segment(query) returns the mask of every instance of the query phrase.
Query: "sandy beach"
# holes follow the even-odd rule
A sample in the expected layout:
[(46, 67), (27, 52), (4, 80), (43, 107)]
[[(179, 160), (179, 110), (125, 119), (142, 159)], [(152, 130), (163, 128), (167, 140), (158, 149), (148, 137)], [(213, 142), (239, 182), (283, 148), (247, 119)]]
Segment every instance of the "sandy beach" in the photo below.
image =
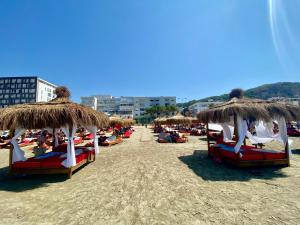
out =
[[(73, 175), (72, 180), (63, 175), (30, 176), (24, 177), (8, 177), (8, 149), (0, 149), (0, 225), (62, 224), (158, 224), (295, 224), (299, 224), (300, 218), (300, 145), (299, 138), (293, 138), (294, 142), (290, 167), (284, 168), (270, 168), (241, 170), (218, 164), (207, 158), (207, 148), (205, 140), (199, 140), (199, 137), (190, 137), (188, 143), (182, 144), (159, 144), (151, 130), (143, 127), (136, 127), (136, 131), (131, 138), (116, 146), (102, 148), (95, 162), (88, 165)], [(273, 147), (279, 147), (278, 144), (271, 143)]]

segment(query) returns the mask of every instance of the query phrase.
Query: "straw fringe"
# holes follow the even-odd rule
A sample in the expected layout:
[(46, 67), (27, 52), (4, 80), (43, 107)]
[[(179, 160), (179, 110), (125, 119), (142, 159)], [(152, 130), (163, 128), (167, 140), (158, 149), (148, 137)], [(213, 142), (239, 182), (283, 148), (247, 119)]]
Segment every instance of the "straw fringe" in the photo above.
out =
[(270, 121), (275, 118), (284, 117), (287, 121), (298, 120), (300, 119), (300, 107), (294, 106), (287, 104), (269, 101), (260, 100), (256, 99), (248, 99), (244, 98), (240, 99), (234, 98), (228, 102), (216, 106), (199, 113), (197, 116), (200, 121), (206, 123), (211, 122), (218, 123), (229, 122), (234, 114), (235, 114), (244, 118), (252, 118), (258, 120)]

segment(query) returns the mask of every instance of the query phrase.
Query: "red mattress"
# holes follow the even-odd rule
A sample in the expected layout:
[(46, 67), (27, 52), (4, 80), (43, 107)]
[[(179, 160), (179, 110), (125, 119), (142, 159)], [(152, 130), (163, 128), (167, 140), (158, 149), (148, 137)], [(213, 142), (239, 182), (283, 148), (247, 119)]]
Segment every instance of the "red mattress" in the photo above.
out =
[[(25, 161), (16, 162), (12, 165), (13, 167), (14, 168), (58, 168), (64, 168), (61, 163), (67, 158), (60, 158), (59, 156), (55, 156), (50, 158), (42, 159), (29, 158)], [(86, 159), (92, 154), (92, 155), (96, 153), (93, 151), (83, 151), (82, 153), (76, 156), (76, 162), (77, 164)]]
[(242, 161), (264, 160), (279, 159), (285, 159), (286, 157), (286, 153), (284, 152), (280, 152), (269, 150), (259, 149), (252, 146), (242, 146), (242, 147), (239, 153), (235, 153), (234, 151), (229, 148), (234, 148), (234, 144), (227, 144), (223, 144), (215, 146), (210, 147), (209, 152), (209, 154), (218, 159), (223, 157), (225, 158), (238, 159)]

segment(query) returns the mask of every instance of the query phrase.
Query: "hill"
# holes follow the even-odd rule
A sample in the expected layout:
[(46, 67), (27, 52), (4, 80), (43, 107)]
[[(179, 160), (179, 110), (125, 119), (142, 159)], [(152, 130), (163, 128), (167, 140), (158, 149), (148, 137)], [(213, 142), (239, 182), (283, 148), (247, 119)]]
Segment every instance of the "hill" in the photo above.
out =
[[(298, 82), (279, 82), (277, 83), (269, 84), (265, 84), (257, 87), (246, 90), (245, 89), (244, 95), (249, 98), (267, 99), (273, 97), (277, 97), (296, 98), (300, 98), (300, 83)], [(200, 101), (204, 102), (210, 100), (208, 99), (212, 99), (215, 101), (227, 101), (228, 99), (228, 94), (224, 94), (222, 95), (216, 96), (212, 96), (205, 98), (184, 103), (179, 103), (178, 106), (181, 107), (187, 107), (195, 103)]]

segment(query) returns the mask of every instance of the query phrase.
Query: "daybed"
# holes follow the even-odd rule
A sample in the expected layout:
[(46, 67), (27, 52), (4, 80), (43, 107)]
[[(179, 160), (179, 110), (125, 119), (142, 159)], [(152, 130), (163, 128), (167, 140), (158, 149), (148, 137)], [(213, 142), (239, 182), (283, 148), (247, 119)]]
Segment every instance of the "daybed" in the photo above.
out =
[[(208, 153), (216, 162), (226, 162), (239, 167), (273, 166), (273, 165), (288, 166), (290, 157), (288, 138), (286, 125), (286, 121), (292, 120), (296, 120), (300, 118), (300, 108), (286, 104), (276, 102), (253, 99), (249, 99), (243, 98), (242, 92), (238, 89), (232, 91), (230, 95), (233, 98), (228, 102), (212, 107), (198, 114), (198, 119), (207, 124), (207, 135)], [(263, 144), (272, 141), (278, 141), (284, 146), (284, 151), (278, 151), (266, 149), (259, 149), (253, 146), (246, 145), (246, 137), (253, 145)], [(223, 130), (221, 140), (219, 136), (214, 136), (210, 131), (208, 123), (216, 123), (220, 124)], [(278, 125), (278, 133), (275, 134), (272, 128), (274, 119)], [(255, 135), (250, 132), (255, 129)]]

